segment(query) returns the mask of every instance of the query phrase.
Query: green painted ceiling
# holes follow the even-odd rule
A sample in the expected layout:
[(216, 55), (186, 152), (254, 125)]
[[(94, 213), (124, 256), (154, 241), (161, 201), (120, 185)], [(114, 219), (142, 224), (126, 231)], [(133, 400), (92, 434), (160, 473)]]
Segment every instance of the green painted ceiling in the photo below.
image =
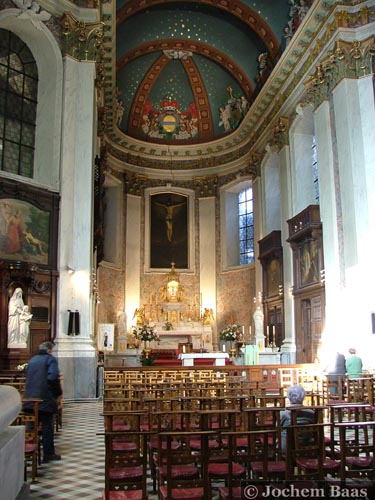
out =
[[(209, 5), (205, 2), (136, 2), (132, 0), (117, 0), (117, 11), (119, 15), (129, 5), (137, 6), (135, 13), (128, 16), (122, 16), (122, 21), (118, 23), (116, 33), (117, 83), (119, 98), (123, 101), (125, 109), (119, 128), (124, 134), (134, 135), (134, 130), (128, 130), (135, 107), (133, 101), (151, 69), (162, 55), (162, 50), (143, 49), (151, 44), (163, 40), (168, 40), (170, 49), (179, 41), (200, 42), (203, 46), (225, 55), (227, 61), (232, 62), (240, 67), (255, 88), (255, 78), (258, 72), (258, 55), (268, 49), (262, 37), (246, 23), (225, 10)], [(208, 98), (212, 124), (210, 139), (218, 139), (226, 130), (220, 119), (219, 107), (227, 104), (230, 98), (227, 88), (231, 87), (235, 99), (246, 94), (238, 78), (229, 72), (226, 67), (204, 54), (194, 52), (189, 54)], [(188, 108), (190, 103), (196, 102), (189, 77), (181, 59), (171, 59), (165, 66), (152, 84), (146, 98), (161, 124), (160, 112), (163, 108), (162, 103), (167, 98), (177, 101), (179, 106), (177, 120)], [(249, 8), (265, 21), (283, 50), (284, 47), (283, 30), (289, 20), (290, 3), (286, 0), (264, 0), (236, 2), (226, 0), (224, 4), (238, 4)], [(164, 134), (162, 130), (156, 142), (176, 141), (181, 137)], [(130, 61), (123, 65), (121, 61), (124, 55), (131, 53), (140, 49), (140, 54), (135, 54)], [(138, 127), (137, 137), (152, 142), (153, 138)], [(198, 133), (191, 141), (202, 140)], [(146, 8), (138, 10), (142, 3)]]

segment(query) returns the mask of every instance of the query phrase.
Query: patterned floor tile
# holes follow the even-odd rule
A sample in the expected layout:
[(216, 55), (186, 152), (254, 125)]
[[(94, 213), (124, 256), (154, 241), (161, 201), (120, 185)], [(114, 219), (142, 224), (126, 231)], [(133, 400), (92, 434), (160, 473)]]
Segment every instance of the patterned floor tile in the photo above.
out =
[[(31, 484), (30, 499), (35, 500), (47, 499), (52, 500), (100, 500), (104, 486), (104, 462), (105, 452), (103, 432), (102, 402), (66, 402), (63, 408), (63, 426), (55, 435), (56, 453), (62, 454), (62, 460), (58, 462), (50, 462), (39, 467), (39, 474), (36, 483)], [(149, 500), (156, 500), (157, 495), (150, 494), (152, 487), (149, 479), (150, 491)]]

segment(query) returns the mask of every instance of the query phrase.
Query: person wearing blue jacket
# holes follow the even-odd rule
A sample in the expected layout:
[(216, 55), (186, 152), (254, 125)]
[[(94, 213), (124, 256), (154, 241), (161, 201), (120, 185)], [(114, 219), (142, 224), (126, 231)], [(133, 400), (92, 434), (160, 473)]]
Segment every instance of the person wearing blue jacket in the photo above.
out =
[[(61, 455), (56, 454), (54, 443), (54, 430), (53, 419), (58, 410), (57, 399), (62, 393), (59, 377), (59, 368), (56, 358), (52, 355), (53, 343), (48, 341), (42, 343), (39, 347), (39, 353), (30, 359), (26, 371), (26, 376), (25, 399), (30, 398), (36, 398), (42, 400), (39, 404), (39, 421), (42, 427), (43, 462), (46, 463), (55, 460), (61, 460)], [(25, 412), (32, 410), (33, 402), (26, 402), (24, 405)]]

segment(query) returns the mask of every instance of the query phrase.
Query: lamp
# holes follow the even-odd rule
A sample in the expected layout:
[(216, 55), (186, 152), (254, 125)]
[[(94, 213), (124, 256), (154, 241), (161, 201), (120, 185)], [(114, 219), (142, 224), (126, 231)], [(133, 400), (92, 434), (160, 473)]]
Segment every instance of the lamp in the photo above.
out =
[(70, 273), (70, 275), (74, 274), (75, 270), (70, 266), (68, 265), (67, 264), (66, 269), (69, 275)]

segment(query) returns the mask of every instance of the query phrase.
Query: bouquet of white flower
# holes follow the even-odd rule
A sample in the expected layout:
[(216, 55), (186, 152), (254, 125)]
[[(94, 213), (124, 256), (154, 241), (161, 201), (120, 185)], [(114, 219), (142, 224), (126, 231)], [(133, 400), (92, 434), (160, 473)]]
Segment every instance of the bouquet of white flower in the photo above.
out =
[(235, 323), (232, 323), (225, 328), (221, 331), (219, 336), (220, 340), (233, 342), (234, 341), (240, 340), (241, 334), (241, 326)]
[(153, 341), (160, 342), (160, 339), (155, 329), (155, 325), (149, 324), (148, 323), (141, 326), (133, 327), (133, 333), (136, 339), (145, 342), (149, 342)]

